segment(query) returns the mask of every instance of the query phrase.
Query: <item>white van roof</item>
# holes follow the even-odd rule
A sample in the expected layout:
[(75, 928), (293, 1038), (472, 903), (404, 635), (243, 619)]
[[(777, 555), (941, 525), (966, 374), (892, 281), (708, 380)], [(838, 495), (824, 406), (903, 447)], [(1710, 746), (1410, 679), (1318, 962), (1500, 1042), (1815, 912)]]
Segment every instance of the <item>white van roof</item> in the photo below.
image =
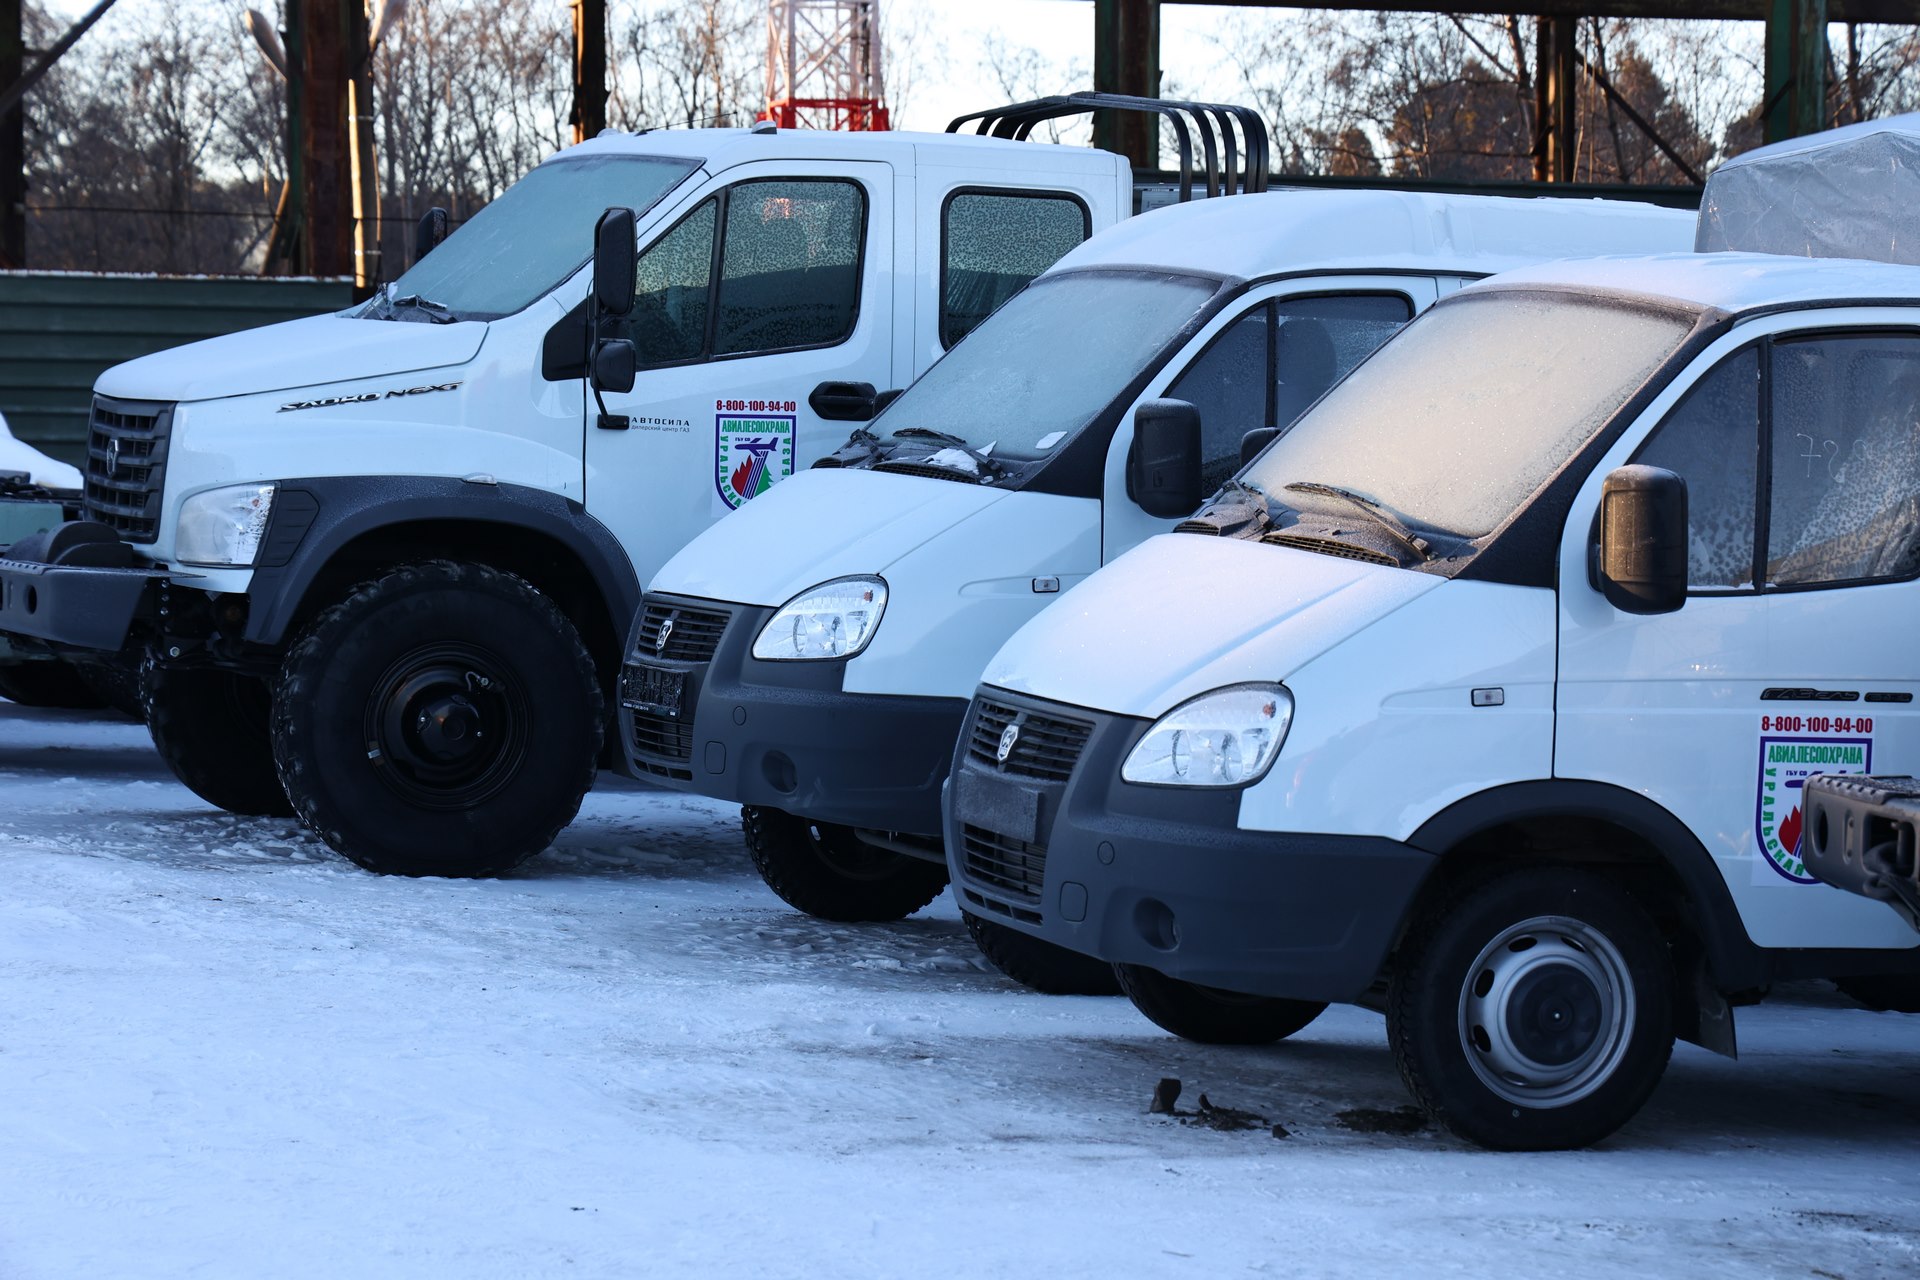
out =
[(1039, 163), (1074, 173), (1113, 172), (1126, 162), (1112, 153), (1089, 148), (977, 135), (899, 131), (850, 132), (808, 129), (783, 129), (758, 132), (744, 128), (691, 128), (628, 133), (611, 130), (557, 152), (548, 161), (595, 155), (659, 156), (696, 160), (711, 173), (753, 160), (884, 160), (912, 153), (923, 163), (937, 163), (944, 155), (952, 163), (972, 162), (1030, 168)]
[(1694, 214), (1635, 202), (1560, 198), (1529, 199), (1370, 190), (1292, 190), (1197, 201), (1145, 213), (1098, 234), (1065, 256), (1051, 271), (1124, 265), (1252, 279), (1307, 270), (1412, 270), (1470, 275), (1490, 274), (1541, 259), (1603, 253), (1645, 253), (1686, 248), (1693, 239)]
[(1920, 303), (1920, 267), (1842, 259), (1788, 257), (1768, 254), (1723, 252), (1596, 258), (1538, 264), (1513, 270), (1472, 287), (1472, 291), (1527, 286), (1565, 287), (1594, 292), (1622, 292), (1734, 313), (1823, 302), (1859, 301), (1871, 304)]

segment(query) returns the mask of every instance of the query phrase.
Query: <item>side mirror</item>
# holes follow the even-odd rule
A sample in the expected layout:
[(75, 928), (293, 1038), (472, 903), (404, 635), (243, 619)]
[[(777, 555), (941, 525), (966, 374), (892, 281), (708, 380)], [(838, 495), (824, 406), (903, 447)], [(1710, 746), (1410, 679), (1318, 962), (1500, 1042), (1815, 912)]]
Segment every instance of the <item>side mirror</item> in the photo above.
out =
[(416, 224), (413, 260), (416, 264), (448, 237), (450, 219), (447, 209), (433, 206)]
[(637, 251), (634, 212), (630, 209), (614, 207), (606, 210), (596, 223), (593, 265), (593, 291), (597, 310), (604, 315), (626, 316), (634, 307)]
[(1150, 515), (1169, 519), (1191, 515), (1205, 496), (1201, 491), (1201, 420), (1196, 406), (1180, 400), (1153, 400), (1142, 403), (1135, 412), (1133, 444), (1128, 457), (1127, 475), (1129, 496)]
[(1596, 586), (1612, 606), (1628, 613), (1649, 615), (1673, 612), (1684, 606), (1688, 582), (1688, 506), (1685, 480), (1670, 470), (1644, 465), (1628, 465), (1610, 472), (1604, 479), (1598, 519), (1598, 537), (1592, 574)]
[(1243, 436), (1240, 446), (1240, 462), (1243, 467), (1253, 461), (1281, 433), (1278, 427), (1265, 427), (1249, 431)]
[(635, 384), (638, 359), (636, 346), (631, 340), (621, 338), (603, 340), (597, 344), (592, 365), (592, 375), (595, 386), (601, 390), (622, 394), (630, 392)]
[(818, 385), (809, 396), (808, 405), (822, 420), (862, 422), (871, 420), (877, 413), (877, 394), (874, 385), (864, 382), (826, 381)]

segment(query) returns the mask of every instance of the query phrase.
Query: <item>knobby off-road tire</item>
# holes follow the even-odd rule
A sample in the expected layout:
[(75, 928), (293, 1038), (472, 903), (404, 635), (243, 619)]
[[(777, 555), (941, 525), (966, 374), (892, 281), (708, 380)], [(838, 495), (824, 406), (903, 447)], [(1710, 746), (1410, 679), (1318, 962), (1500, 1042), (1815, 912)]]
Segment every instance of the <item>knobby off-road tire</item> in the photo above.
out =
[(1038, 939), (965, 911), (962, 917), (971, 937), (984, 956), (1005, 976), (1038, 992), (1055, 995), (1112, 996), (1121, 992), (1111, 964)]
[(1887, 975), (1837, 979), (1835, 984), (1841, 992), (1866, 1008), (1875, 1012), (1920, 1013), (1920, 975)]
[(1388, 996), (1388, 1035), (1401, 1076), (1418, 1102), (1441, 1124), (1467, 1141), (1502, 1151), (1581, 1148), (1608, 1136), (1632, 1118), (1654, 1091), (1670, 1058), (1674, 1037), (1674, 975), (1668, 942), (1630, 893), (1597, 873), (1566, 868), (1542, 867), (1511, 871), (1463, 887), (1424, 910), (1400, 951)]
[(105, 707), (105, 700), (88, 685), (74, 668), (61, 660), (37, 660), (0, 665), (0, 697), (26, 707), (53, 709), (92, 710)]
[(1121, 989), (1148, 1019), (1172, 1034), (1197, 1043), (1228, 1045), (1266, 1045), (1288, 1038), (1312, 1023), (1327, 1007), (1326, 1003), (1239, 994), (1186, 982), (1142, 966), (1119, 964), (1113, 966)]
[(603, 699), (592, 661), (572, 624), (548, 598), (515, 575), (476, 564), (432, 560), (396, 569), (361, 585), (315, 618), (285, 658), (274, 701), (271, 751), (282, 782), (302, 821), (337, 851), (367, 870), (384, 874), (480, 877), (505, 873), (548, 847), (574, 816), (593, 781), (604, 730)]
[(146, 718), (145, 702), (142, 692), (142, 665), (137, 662), (128, 662), (117, 657), (109, 660), (76, 662), (75, 667), (81, 679), (103, 704), (131, 719), (144, 722)]
[(754, 864), (766, 884), (784, 901), (807, 915), (836, 922), (882, 922), (902, 919), (924, 908), (946, 888), (947, 876), (945, 866), (867, 844), (848, 827), (810, 821), (776, 809), (747, 806), (742, 809), (743, 837)]
[(141, 695), (146, 707), (147, 727), (156, 749), (178, 780), (206, 802), (229, 812), (248, 816), (289, 817), (294, 812), (274, 768), (270, 746), (271, 694), (266, 680), (222, 669), (168, 667), (149, 658), (141, 673)]

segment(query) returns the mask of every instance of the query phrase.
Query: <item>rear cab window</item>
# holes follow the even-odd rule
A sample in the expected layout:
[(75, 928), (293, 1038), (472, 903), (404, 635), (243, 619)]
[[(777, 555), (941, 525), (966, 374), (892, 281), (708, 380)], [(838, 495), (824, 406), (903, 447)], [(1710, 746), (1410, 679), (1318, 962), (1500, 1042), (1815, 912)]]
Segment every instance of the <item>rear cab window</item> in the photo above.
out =
[(943, 348), (950, 348), (999, 307), (1091, 234), (1090, 210), (1079, 198), (1065, 192), (963, 188), (948, 195), (941, 216), (941, 285), (940, 340)]

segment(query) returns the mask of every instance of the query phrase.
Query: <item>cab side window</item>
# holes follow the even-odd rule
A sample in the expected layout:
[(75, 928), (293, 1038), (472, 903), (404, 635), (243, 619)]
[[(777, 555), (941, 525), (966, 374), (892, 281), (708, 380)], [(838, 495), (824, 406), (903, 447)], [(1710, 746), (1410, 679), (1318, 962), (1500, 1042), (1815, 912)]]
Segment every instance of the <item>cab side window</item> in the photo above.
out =
[(1240, 442), (1247, 432), (1266, 426), (1287, 427), (1314, 401), (1412, 317), (1412, 302), (1397, 293), (1285, 299), (1259, 304), (1222, 331), (1166, 391), (1166, 397), (1193, 402), (1202, 417), (1202, 490), (1213, 491), (1240, 468)]
[(1778, 341), (1773, 347), (1771, 372), (1770, 479), (1764, 562), (1769, 586), (1794, 587), (1910, 577), (1920, 571), (1920, 334), (1864, 334)]
[(709, 358), (832, 345), (850, 337), (857, 318), (866, 211), (865, 191), (848, 180), (790, 180), (745, 181), (704, 202), (642, 252), (636, 265), (636, 302), (624, 325), (643, 365), (682, 363)]
[(1752, 345), (1723, 359), (1688, 391), (1635, 456), (1633, 461), (1672, 470), (1687, 482), (1689, 517), (1689, 583), (1695, 591), (1749, 590), (1753, 586), (1756, 478), (1758, 473), (1761, 352)]
[(1090, 235), (1090, 213), (1080, 201), (1066, 194), (997, 191), (959, 191), (948, 198), (942, 216), (942, 278), (940, 342), (950, 348), (990, 314)]

